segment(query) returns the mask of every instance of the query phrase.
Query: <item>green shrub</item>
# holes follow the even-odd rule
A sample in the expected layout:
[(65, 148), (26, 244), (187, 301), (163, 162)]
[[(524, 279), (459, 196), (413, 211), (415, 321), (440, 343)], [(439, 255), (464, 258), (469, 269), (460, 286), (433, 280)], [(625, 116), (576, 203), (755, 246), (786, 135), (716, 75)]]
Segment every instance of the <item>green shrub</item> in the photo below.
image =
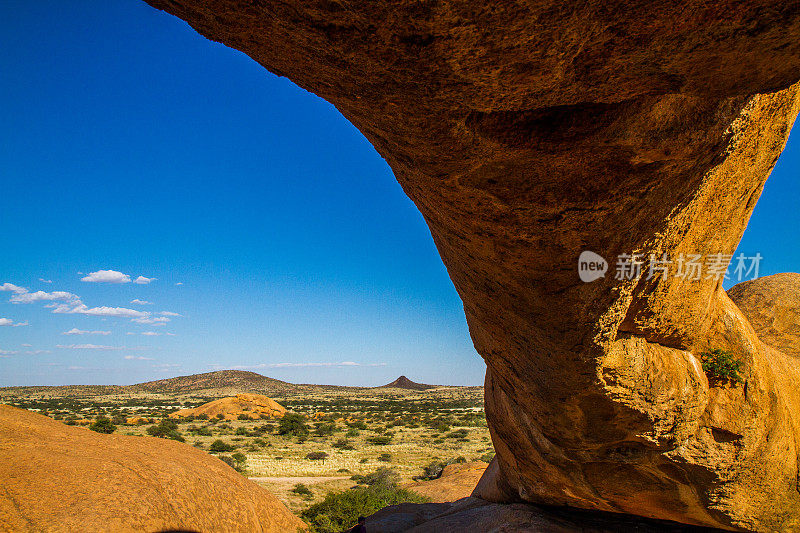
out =
[(178, 430), (178, 425), (174, 420), (168, 419), (164, 419), (159, 424), (153, 425), (146, 429), (149, 435), (161, 438), (166, 438), (179, 441), (180, 442), (184, 442), (185, 440)]
[(95, 420), (89, 427), (90, 430), (100, 433), (107, 434), (111, 434), (116, 430), (116, 426), (112, 422), (110, 419), (104, 416), (98, 416)]
[(242, 413), (237, 416), (237, 419), (243, 421), (251, 420), (251, 416), (247, 414)]
[(736, 384), (742, 381), (739, 372), (744, 363), (741, 360), (735, 359), (731, 352), (716, 348), (706, 352), (701, 353), (702, 368), (711, 381), (730, 381)]
[(387, 453), (383, 453), (379, 455), (378, 460), (378, 461), (385, 462), (390, 462), (391, 460), (391, 455)]
[(380, 467), (375, 471), (365, 475), (361, 475), (359, 474), (351, 476), (351, 479), (357, 483), (363, 485), (374, 485), (378, 484), (383, 485), (396, 485), (400, 480), (400, 476), (397, 469), (389, 467)]
[(306, 498), (310, 498), (313, 497), (313, 493), (306, 485), (301, 483), (297, 483), (291, 490), (293, 493)]
[(245, 465), (246, 459), (244, 455), (240, 453), (236, 453), (231, 456), (218, 456), (218, 458), (233, 468), (238, 472), (243, 473), (245, 472)]
[(355, 449), (348, 439), (344, 438), (340, 438), (332, 444), (332, 447), (344, 450), (353, 450)]
[(316, 424), (316, 426), (314, 434), (317, 436), (331, 436), (336, 429), (336, 424), (332, 422), (326, 423), (320, 423)]
[(367, 442), (376, 445), (388, 445), (391, 441), (393, 437), (386, 435), (376, 436), (367, 438)]
[(277, 431), (278, 435), (285, 435), (294, 436), (300, 438), (307, 437), (309, 433), (309, 429), (305, 422), (305, 417), (298, 413), (286, 413), (280, 420)]
[(465, 429), (460, 429), (451, 432), (444, 436), (447, 438), (459, 439), (463, 439), (467, 437), (469, 432)]
[(488, 452), (484, 454), (479, 458), (479, 459), (484, 462), (490, 463), (493, 459), (495, 455), (495, 452)]
[(355, 437), (359, 435), (359, 430), (354, 428), (350, 429), (345, 433), (346, 438), (347, 437)]
[(313, 505), (301, 513), (301, 517), (310, 525), (313, 531), (320, 533), (331, 533), (343, 531), (354, 525), (359, 516), (367, 516), (386, 506), (408, 502), (417, 503), (426, 503), (430, 500), (414, 492), (399, 488), (395, 485), (385, 484), (375, 484), (367, 487), (358, 487), (345, 491), (329, 493), (322, 502)]
[(211, 452), (218, 453), (227, 452), (231, 451), (235, 449), (231, 444), (226, 443), (220, 439), (216, 439), (211, 445), (209, 449)]

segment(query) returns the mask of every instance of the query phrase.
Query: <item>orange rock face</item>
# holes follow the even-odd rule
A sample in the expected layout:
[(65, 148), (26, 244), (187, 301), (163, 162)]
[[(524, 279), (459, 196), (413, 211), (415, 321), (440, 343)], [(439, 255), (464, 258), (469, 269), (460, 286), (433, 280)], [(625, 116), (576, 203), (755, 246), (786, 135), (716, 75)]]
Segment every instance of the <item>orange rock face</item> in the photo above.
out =
[[(673, 273), (616, 278), (615, 258), (640, 253), (645, 274), (656, 258), (695, 254), (705, 258), (733, 252), (800, 107), (800, 3), (773, 0), (660, 2), (598, 1), (579, 2), (455, 1), (342, 2), (329, 0), (244, 1), (150, 0), (151, 4), (183, 18), (203, 35), (244, 52), (261, 64), (333, 103), (376, 147), (425, 218), (463, 304), (474, 345), (486, 362), (486, 413), (497, 455), (475, 495), (498, 502), (526, 501), (640, 515), (700, 525), (768, 531), (800, 529), (798, 466), (800, 411), (796, 391), (800, 370), (797, 358), (764, 345), (715, 277), (679, 278)], [(729, 351), (744, 362), (743, 384), (712, 388), (700, 366), (699, 354), (714, 347)], [(590, 283), (581, 282), (576, 269), (580, 254), (589, 249), (610, 261), (609, 273)]]
[(489, 464), (479, 461), (467, 463), (447, 465), (443, 470), (440, 477), (434, 480), (411, 483), (404, 485), (404, 487), (429, 498), (431, 502), (438, 503), (449, 502), (469, 497)]
[(236, 419), (240, 414), (256, 418), (266, 417), (275, 418), (282, 417), (286, 412), (285, 408), (267, 396), (255, 394), (238, 394), (234, 397), (222, 398), (191, 409), (183, 409), (171, 414), (170, 417), (175, 418), (204, 415), (213, 418), (221, 415), (228, 420)]
[(216, 458), (185, 444), (158, 438), (99, 434), (86, 429), (67, 426), (44, 416), (0, 404), (0, 531), (15, 532), (36, 531), (59, 532), (147, 532), (167, 531), (293, 532), (305, 527), (303, 523), (286, 509), (274, 496), (245, 478)]

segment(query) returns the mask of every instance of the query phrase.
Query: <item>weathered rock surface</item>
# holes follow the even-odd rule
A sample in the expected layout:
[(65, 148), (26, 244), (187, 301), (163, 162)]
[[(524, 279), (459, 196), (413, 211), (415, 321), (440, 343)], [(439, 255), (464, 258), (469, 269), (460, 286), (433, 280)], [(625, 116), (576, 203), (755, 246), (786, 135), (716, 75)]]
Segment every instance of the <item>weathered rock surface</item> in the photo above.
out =
[(487, 463), (480, 461), (447, 465), (442, 471), (441, 476), (436, 479), (405, 484), (403, 487), (418, 493), (429, 498), (431, 502), (437, 503), (452, 502), (470, 496), (487, 467)]
[(85, 429), (68, 426), (44, 416), (0, 404), (0, 532), (153, 532), (171, 530), (207, 532), (294, 532), (305, 525), (268, 492), (245, 478), (221, 461), (188, 445), (164, 439), (115, 435), (101, 435)]
[(800, 274), (792, 273), (782, 273), (738, 284), (727, 291), (728, 295), (746, 316), (759, 338), (767, 345), (792, 356), (800, 356)]
[[(667, 274), (615, 279), (615, 259), (623, 254), (641, 254), (645, 274), (657, 258), (699, 253), (704, 259), (733, 252), (800, 107), (800, 2), (784, 0), (524, 2), (510, 0), (347, 2), (336, 0), (149, 0), (151, 4), (183, 18), (202, 34), (248, 54), (259, 63), (333, 103), (372, 142), (421, 211), (462, 300), (474, 343), (486, 362), (486, 410), (497, 456), (475, 495), (499, 502), (525, 501), (647, 516), (709, 526), (767, 531), (800, 529), (798, 465), (800, 407), (795, 392), (800, 372), (797, 358), (765, 346), (713, 276), (694, 279)], [(743, 385), (711, 388), (699, 365), (699, 353), (710, 348), (728, 349), (745, 362)], [(583, 250), (592, 250), (611, 261), (610, 273), (593, 283), (581, 283), (575, 267)]]
[(171, 414), (171, 418), (181, 418), (204, 415), (214, 418), (221, 414), (226, 420), (237, 419), (241, 414), (252, 418), (271, 417), (279, 418), (284, 416), (286, 412), (285, 408), (269, 397), (256, 394), (242, 393), (232, 397), (223, 398), (206, 403), (195, 408), (183, 409)]
[(404, 504), (387, 507), (367, 518), (366, 526), (369, 533), (402, 533), (482, 532), (527, 533), (612, 533), (625, 532), (648, 533), (696, 533), (718, 531), (712, 529), (609, 513), (579, 511), (574, 509), (541, 507), (529, 504), (495, 504), (476, 498), (468, 497), (452, 503)]

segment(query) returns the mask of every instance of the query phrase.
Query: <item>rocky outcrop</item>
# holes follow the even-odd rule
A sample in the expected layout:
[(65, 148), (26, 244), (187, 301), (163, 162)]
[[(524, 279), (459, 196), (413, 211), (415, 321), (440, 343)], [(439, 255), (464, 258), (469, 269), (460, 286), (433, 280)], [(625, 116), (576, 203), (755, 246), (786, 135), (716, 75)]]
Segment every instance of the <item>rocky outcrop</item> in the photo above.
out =
[[(151, 4), (183, 18), (202, 34), (248, 54), (259, 63), (333, 103), (368, 138), (393, 169), (400, 184), (421, 211), (464, 306), (474, 345), (486, 362), (486, 412), (497, 454), (475, 495), (498, 502), (524, 501), (638, 515), (731, 529), (786, 530), (800, 527), (798, 402), (793, 390), (800, 377), (798, 359), (763, 345), (744, 316), (723, 290), (718, 275), (677, 276), (678, 259), (698, 255), (710, 264), (735, 250), (770, 170), (783, 147), (800, 104), (800, 3), (771, 0), (662, 2), (592, 1), (344, 2), (340, 1), (149, 0)], [(729, 350), (744, 362), (743, 384), (712, 387), (699, 364), (699, 353), (711, 348)], [(576, 269), (581, 252), (590, 250), (611, 262), (605, 277), (583, 283)], [(615, 273), (617, 259), (636, 254), (642, 269)]]
[(70, 427), (44, 416), (0, 404), (0, 531), (6, 532), (143, 532), (172, 531), (293, 532), (306, 526), (268, 492), (247, 479), (218, 459), (188, 445), (164, 439), (115, 435), (103, 435), (81, 428)]
[(741, 283), (728, 290), (728, 295), (744, 314), (761, 340), (769, 346), (792, 356), (800, 357), (800, 274), (792, 273), (782, 273)]
[(231, 397), (223, 398), (206, 403), (195, 408), (183, 409), (171, 414), (170, 417), (175, 418), (197, 417), (203, 415), (209, 418), (215, 418), (221, 416), (227, 420), (233, 420), (242, 415), (255, 419), (264, 418), (279, 418), (285, 415), (286, 409), (269, 397), (261, 395), (244, 393)]
[(487, 467), (487, 463), (480, 461), (465, 463), (456, 463), (445, 466), (438, 478), (427, 481), (420, 481), (403, 485), (403, 488), (411, 490), (428, 498), (432, 502), (437, 503), (452, 502), (470, 496)]
[(709, 533), (717, 530), (688, 526), (673, 522), (657, 521), (609, 513), (580, 511), (564, 508), (550, 508), (526, 504), (495, 504), (476, 498), (468, 497), (452, 503), (404, 504), (387, 507), (367, 518), (366, 526), (369, 533), (402, 533), (482, 532), (613, 533), (625, 532), (648, 533)]

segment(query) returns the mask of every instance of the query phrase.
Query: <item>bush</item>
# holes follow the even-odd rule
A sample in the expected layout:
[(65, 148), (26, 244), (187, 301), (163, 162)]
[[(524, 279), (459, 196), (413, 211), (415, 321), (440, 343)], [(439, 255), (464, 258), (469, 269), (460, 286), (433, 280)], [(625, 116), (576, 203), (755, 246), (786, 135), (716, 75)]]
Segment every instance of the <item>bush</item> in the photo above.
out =
[(300, 438), (308, 437), (309, 429), (305, 422), (305, 417), (298, 413), (286, 413), (280, 420), (277, 431), (278, 435), (288, 435)]
[(447, 438), (459, 439), (463, 439), (467, 437), (469, 432), (465, 429), (460, 429), (451, 432), (444, 436)]
[(480, 457), (480, 460), (484, 462), (490, 463), (493, 459), (495, 455), (495, 452), (487, 452)]
[(378, 484), (387, 485), (396, 485), (400, 480), (400, 476), (398, 472), (395, 468), (387, 467), (380, 467), (375, 471), (365, 475), (359, 475), (359, 474), (351, 476), (351, 479), (357, 483), (363, 485), (374, 485)]
[(381, 436), (376, 436), (367, 438), (368, 442), (375, 445), (387, 445), (391, 442), (392, 438), (391, 436), (383, 435)]
[(321, 533), (331, 533), (343, 531), (354, 525), (359, 516), (367, 516), (386, 506), (408, 502), (417, 503), (426, 503), (430, 500), (414, 492), (399, 488), (395, 485), (385, 484), (376, 484), (368, 487), (358, 487), (345, 491), (329, 493), (322, 502), (313, 505), (301, 513), (301, 517), (311, 526), (312, 530)]
[(320, 451), (314, 451), (316, 452), (311, 452), (306, 455), (306, 459), (311, 460), (321, 460), (324, 465), (324, 461), (328, 456), (327, 452)]
[(166, 438), (179, 441), (180, 442), (184, 442), (185, 440), (178, 430), (178, 425), (174, 420), (164, 419), (159, 424), (148, 427), (147, 432), (149, 435), (161, 438)]
[(231, 444), (226, 443), (220, 439), (216, 439), (211, 445), (209, 449), (212, 452), (216, 453), (227, 452), (231, 451), (235, 449)]
[(116, 429), (116, 427), (108, 417), (102, 416), (98, 416), (95, 420), (89, 427), (90, 430), (100, 433), (105, 434), (109, 434), (113, 433)]
[(446, 461), (433, 461), (423, 468), (423, 475), (414, 477), (415, 480), (431, 480), (440, 478), (443, 471), (446, 466), (453, 464), (465, 463), (466, 459), (462, 456)]
[(366, 430), (367, 426), (365, 422), (363, 421), (355, 421), (353, 422), (348, 422), (348, 426), (353, 429), (362, 430)]
[(353, 429), (349, 429), (345, 434), (346, 437), (355, 437), (359, 435), (359, 430), (354, 428)]
[(242, 413), (237, 416), (237, 419), (243, 421), (247, 421), (251, 420), (251, 416), (247, 414)]
[(306, 485), (301, 483), (297, 483), (291, 490), (294, 494), (308, 498), (313, 497), (313, 493)]
[(706, 352), (701, 353), (702, 368), (711, 381), (730, 381), (736, 384), (742, 381), (739, 372), (744, 363), (741, 360), (735, 359), (731, 352), (716, 348)]
[(316, 425), (315, 432), (314, 434), (317, 436), (331, 436), (336, 429), (336, 424), (332, 422), (327, 423), (320, 423)]
[(236, 453), (231, 456), (218, 456), (218, 458), (236, 470), (237, 472), (244, 473), (245, 467), (246, 457), (240, 453)]
[(391, 460), (391, 455), (387, 453), (383, 453), (379, 455), (378, 460), (378, 461), (385, 462), (390, 462)]
[(332, 444), (332, 447), (344, 450), (353, 450), (355, 449), (348, 439), (344, 438), (339, 438), (336, 442)]

